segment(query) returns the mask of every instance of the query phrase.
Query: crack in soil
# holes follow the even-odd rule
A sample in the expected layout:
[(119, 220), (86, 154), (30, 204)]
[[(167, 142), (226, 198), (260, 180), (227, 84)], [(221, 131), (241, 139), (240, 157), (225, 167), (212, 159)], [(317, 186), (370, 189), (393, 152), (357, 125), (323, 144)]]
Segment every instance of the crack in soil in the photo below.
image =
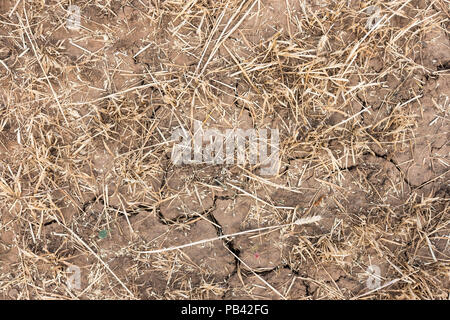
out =
[(403, 180), (409, 187), (412, 191), (414, 189), (404, 173), (399, 166), (392, 158), (387, 155), (381, 155), (376, 152), (372, 150), (371, 150), (373, 154), (374, 155), (378, 158), (383, 159), (386, 161), (387, 161), (394, 165), (395, 167), (399, 172)]
[[(213, 203), (212, 207), (213, 209), (207, 213), (206, 217), (211, 221), (213, 225), (216, 230), (217, 236), (220, 237), (224, 235), (222, 226), (219, 222), (215, 217), (213, 213), (216, 209), (216, 201), (220, 199), (221, 200), (230, 200), (231, 198), (227, 196), (214, 196)], [(234, 243), (232, 239), (227, 240), (229, 239), (224, 238), (223, 243), (229, 251), (233, 253), (235, 262), (235, 270), (232, 272), (236, 272), (239, 270), (240, 266), (240, 259), (239, 261), (240, 254), (240, 250), (236, 248)]]

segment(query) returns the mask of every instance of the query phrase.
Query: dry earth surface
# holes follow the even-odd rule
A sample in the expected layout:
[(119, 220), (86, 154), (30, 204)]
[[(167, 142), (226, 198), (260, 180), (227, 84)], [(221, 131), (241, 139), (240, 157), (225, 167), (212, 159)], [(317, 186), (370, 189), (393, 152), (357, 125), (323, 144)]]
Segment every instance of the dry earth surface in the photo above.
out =
[[(0, 0), (0, 299), (449, 299), (450, 279), (449, 171), (450, 155), (449, 135), (450, 73), (449, 0), (366, 1), (282, 0), (152, 0), (32, 1)], [(201, 120), (203, 128), (279, 129), (280, 135), (280, 163), (274, 176), (261, 176), (256, 165), (173, 164), (171, 133), (182, 125), (192, 132), (194, 120)], [(270, 226), (280, 227), (220, 239), (180, 249), (149, 253), (145, 252)], [(81, 29), (67, 29), (68, 4), (80, 7)], [(81, 287), (70, 286), (70, 265), (80, 267)], [(320, 216), (322, 220), (304, 225), (292, 224), (298, 219)], [(379, 274), (369, 274), (379, 267)]]

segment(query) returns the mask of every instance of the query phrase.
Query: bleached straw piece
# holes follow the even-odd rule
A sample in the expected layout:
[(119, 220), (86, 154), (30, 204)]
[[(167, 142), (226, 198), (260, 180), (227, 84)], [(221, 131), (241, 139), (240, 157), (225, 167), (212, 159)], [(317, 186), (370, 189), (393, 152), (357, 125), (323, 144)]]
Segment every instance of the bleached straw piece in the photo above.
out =
[(218, 237), (200, 240), (198, 241), (172, 247), (153, 250), (147, 251), (136, 251), (137, 253), (150, 254), (166, 252), (185, 248), (223, 239), (242, 235), (256, 232), (280, 228), (288, 226), (309, 224), (320, 221), (322, 219), (321, 216), (316, 216), (312, 217), (306, 218), (301, 218), (292, 223), (274, 226), (265, 227), (249, 230), (244, 231), (231, 234), (223, 235)]

